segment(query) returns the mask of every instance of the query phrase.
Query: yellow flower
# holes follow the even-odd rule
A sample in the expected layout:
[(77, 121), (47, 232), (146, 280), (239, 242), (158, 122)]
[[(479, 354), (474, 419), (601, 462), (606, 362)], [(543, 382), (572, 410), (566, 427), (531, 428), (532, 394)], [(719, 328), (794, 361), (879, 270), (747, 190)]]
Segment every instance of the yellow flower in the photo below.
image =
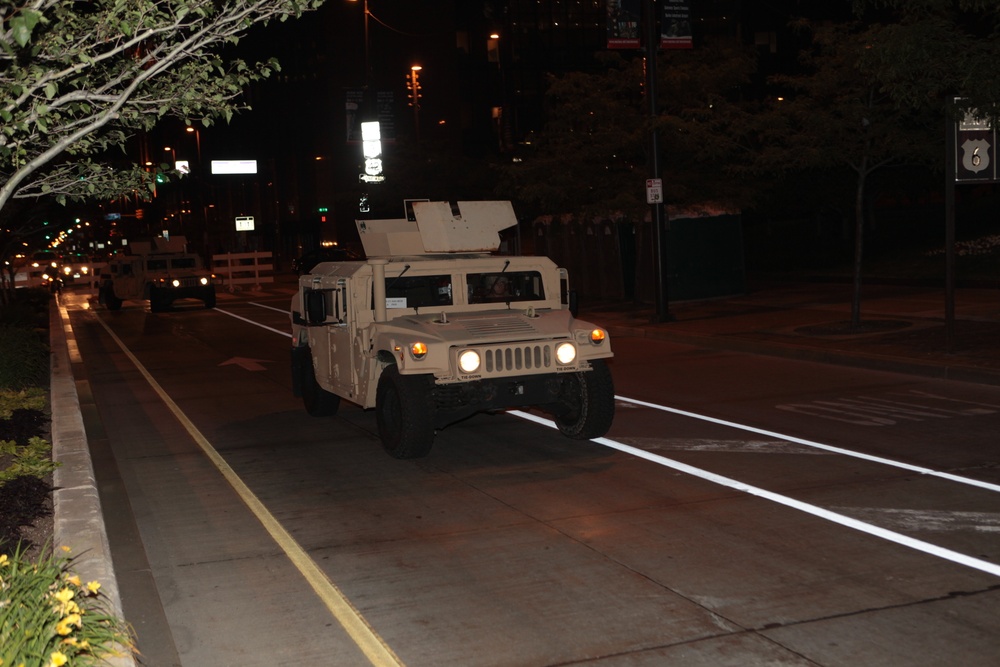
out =
[(64, 636), (69, 635), (72, 631), (72, 626), (82, 627), (82, 620), (79, 614), (74, 613), (67, 616), (58, 623), (56, 627), (56, 631), (59, 635)]
[(68, 602), (73, 598), (75, 594), (70, 588), (64, 588), (53, 595), (59, 601), (64, 604)]
[(0, 554), (0, 566), (5, 566), (8, 562), (8, 555), (6, 554)]
[(102, 585), (97, 581), (88, 582), (87, 587), (91, 594), (96, 594)]
[(71, 584), (78, 587), (81, 586), (81, 580), (78, 575), (70, 575), (72, 576), (67, 576), (66, 581)]
[(55, 651), (50, 654), (50, 661), (49, 665), (53, 667), (60, 667), (66, 664), (68, 659), (66, 655), (59, 651)]
[(71, 548), (68, 546), (64, 545), (60, 547), (63, 552), (67, 553), (71, 552)]

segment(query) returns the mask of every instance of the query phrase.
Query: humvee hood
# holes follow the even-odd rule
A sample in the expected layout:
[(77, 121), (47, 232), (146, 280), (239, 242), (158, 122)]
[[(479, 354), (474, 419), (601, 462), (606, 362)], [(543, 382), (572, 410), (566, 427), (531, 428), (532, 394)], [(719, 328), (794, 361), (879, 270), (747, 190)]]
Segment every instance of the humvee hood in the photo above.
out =
[[(569, 311), (553, 310), (536, 311), (532, 314), (525, 310), (504, 311), (491, 310), (473, 314), (447, 314), (443, 318), (442, 313), (397, 317), (391, 320), (388, 327), (407, 330), (413, 333), (444, 341), (460, 341), (465, 343), (528, 340), (566, 338), (573, 318)], [(575, 328), (587, 325), (577, 319)]]

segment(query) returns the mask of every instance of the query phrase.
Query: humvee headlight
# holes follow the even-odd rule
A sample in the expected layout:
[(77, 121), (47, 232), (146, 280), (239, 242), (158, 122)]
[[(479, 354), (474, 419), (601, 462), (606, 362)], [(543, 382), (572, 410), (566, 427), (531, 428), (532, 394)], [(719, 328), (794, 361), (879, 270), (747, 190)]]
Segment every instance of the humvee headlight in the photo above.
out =
[(605, 341), (606, 335), (604, 330), (596, 328), (590, 332), (590, 339), (593, 344), (599, 345)]
[(459, 354), (458, 363), (461, 370), (466, 373), (472, 373), (478, 370), (481, 363), (481, 359), (479, 353), (474, 350), (465, 350)]
[(576, 357), (576, 348), (572, 343), (566, 342), (557, 345), (555, 352), (557, 361), (561, 364), (566, 365), (572, 363)]
[(89, 273), (89, 267), (85, 266), (81, 266), (83, 267), (80, 267), (80, 272), (85, 275)]
[(206, 286), (209, 284), (209, 279), (206, 277), (201, 277), (200, 280), (201, 285)]
[(426, 344), (418, 341), (411, 344), (410, 349), (411, 356), (415, 359), (419, 360), (425, 357), (427, 353), (428, 349)]
[(179, 287), (180, 285), (180, 280), (178, 279), (173, 279), (171, 283), (173, 287)]
[(67, 266), (63, 268), (63, 272), (67, 275), (69, 275), (71, 273), (72, 269), (70, 266)]

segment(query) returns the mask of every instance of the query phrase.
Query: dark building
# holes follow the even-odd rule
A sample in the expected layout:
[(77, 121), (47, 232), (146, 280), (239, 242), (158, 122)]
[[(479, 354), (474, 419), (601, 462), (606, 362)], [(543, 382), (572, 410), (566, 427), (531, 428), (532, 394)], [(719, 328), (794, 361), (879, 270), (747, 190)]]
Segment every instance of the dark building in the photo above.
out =
[[(548, 76), (598, 67), (595, 54), (606, 48), (607, 7), (604, 0), (334, 0), (302, 18), (257, 29), (232, 50), (231, 56), (253, 60), (276, 57), (281, 69), (248, 89), (245, 100), (253, 108), (224, 123), (186, 133), (180, 124), (166, 124), (146, 139), (145, 153), (155, 164), (165, 158), (164, 145), (174, 149), (172, 157), (191, 161), (191, 173), (182, 184), (165, 185), (160, 199), (147, 207), (146, 226), (171, 225), (213, 251), (241, 247), (274, 249), (280, 256), (293, 257), (326, 241), (351, 241), (354, 218), (401, 216), (403, 198), (482, 196), (476, 188), (459, 177), (471, 162), (507, 159), (521, 141), (544, 126), (544, 95)], [(805, 4), (798, 1), (700, 0), (691, 4), (695, 48), (704, 40), (727, 40), (756, 45), (763, 61), (776, 68), (796, 49), (788, 47), (787, 19)], [(381, 117), (385, 182), (368, 184), (359, 179), (365, 170), (357, 121), (367, 115)], [(211, 174), (211, 160), (257, 160), (257, 174)], [(232, 225), (235, 216), (254, 216), (254, 232), (238, 234)], [(419, 64), (417, 92), (408, 77)], [(627, 57), (641, 57), (641, 51), (630, 51)]]

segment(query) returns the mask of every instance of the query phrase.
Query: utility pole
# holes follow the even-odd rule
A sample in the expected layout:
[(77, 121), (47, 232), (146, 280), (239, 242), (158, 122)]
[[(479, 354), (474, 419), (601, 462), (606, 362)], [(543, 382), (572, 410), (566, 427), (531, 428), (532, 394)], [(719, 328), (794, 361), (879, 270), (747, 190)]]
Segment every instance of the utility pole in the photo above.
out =
[[(658, 136), (655, 121), (658, 114), (656, 96), (658, 35), (656, 28), (655, 0), (644, 0), (643, 15), (646, 61), (646, 93), (650, 123), (650, 133), (647, 163), (650, 178), (657, 182), (660, 178)], [(655, 276), (655, 311), (653, 321), (658, 322), (672, 321), (672, 316), (669, 312), (666, 267), (664, 206), (662, 201), (650, 202)]]

